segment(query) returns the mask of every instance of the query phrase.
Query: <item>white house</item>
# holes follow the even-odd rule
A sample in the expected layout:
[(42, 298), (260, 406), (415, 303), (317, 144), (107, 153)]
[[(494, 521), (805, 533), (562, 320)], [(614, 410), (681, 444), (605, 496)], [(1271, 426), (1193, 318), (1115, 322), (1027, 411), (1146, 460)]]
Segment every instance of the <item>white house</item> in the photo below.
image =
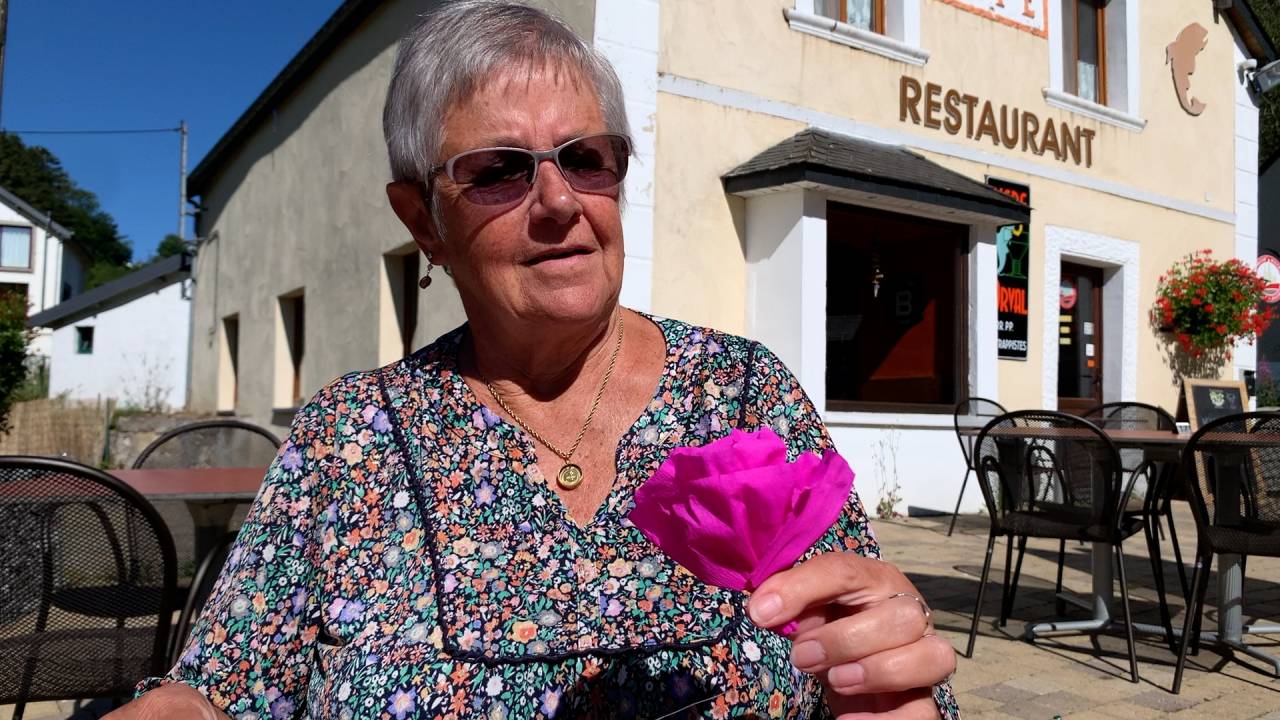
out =
[(156, 410), (182, 408), (186, 400), (190, 331), (189, 281), (192, 258), (185, 254), (162, 259), (33, 316), (30, 324), (51, 331), (50, 395), (65, 393), (72, 398), (115, 398), (119, 403)]
[[(5, 188), (0, 187), (0, 291), (17, 291), (27, 297), (31, 314), (38, 314), (82, 292), (87, 264), (78, 246), (71, 242), (72, 233), (57, 223), (46, 213), (38, 210)], [(31, 344), (31, 353), (48, 358), (50, 354), (51, 333), (46, 329), (41, 329)]]

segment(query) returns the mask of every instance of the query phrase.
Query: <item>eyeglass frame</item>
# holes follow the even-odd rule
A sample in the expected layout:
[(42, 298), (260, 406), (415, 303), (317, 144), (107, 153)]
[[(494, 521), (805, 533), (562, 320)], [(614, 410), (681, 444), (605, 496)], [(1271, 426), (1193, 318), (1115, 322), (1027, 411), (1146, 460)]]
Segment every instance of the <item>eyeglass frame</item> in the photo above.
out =
[[(521, 152), (534, 158), (533, 170), (524, 198), (536, 183), (539, 170), (543, 162), (549, 159), (553, 161), (565, 182), (576, 192), (600, 192), (598, 191), (581, 191), (574, 187), (560, 163), (559, 154), (563, 149), (579, 141), (600, 137), (618, 137), (627, 145), (625, 157), (630, 158), (634, 151), (634, 146), (630, 137), (626, 134), (613, 132), (602, 132), (578, 136), (550, 149), (541, 151), (525, 148), (506, 146), (485, 147), (464, 151), (429, 169), (426, 176), (425, 189), (428, 202), (430, 202), (432, 186), (435, 177), (443, 171), (451, 182), (461, 185), (469, 183), (460, 183), (453, 178), (453, 166), (460, 158), (475, 153), (502, 150)], [(625, 180), (625, 172), (617, 184), (609, 189), (621, 187)]]

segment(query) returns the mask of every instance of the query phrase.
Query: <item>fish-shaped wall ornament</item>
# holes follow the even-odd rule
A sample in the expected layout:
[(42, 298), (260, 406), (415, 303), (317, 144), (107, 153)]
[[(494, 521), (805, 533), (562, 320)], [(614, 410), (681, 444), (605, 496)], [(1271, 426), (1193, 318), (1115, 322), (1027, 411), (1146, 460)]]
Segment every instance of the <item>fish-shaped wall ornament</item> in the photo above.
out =
[(1177, 97), (1183, 109), (1192, 116), (1198, 116), (1205, 110), (1206, 104), (1191, 95), (1191, 75), (1195, 73), (1197, 56), (1205, 48), (1208, 38), (1208, 31), (1198, 23), (1193, 22), (1182, 29), (1173, 42), (1166, 47), (1166, 64), (1171, 66), (1172, 79)]

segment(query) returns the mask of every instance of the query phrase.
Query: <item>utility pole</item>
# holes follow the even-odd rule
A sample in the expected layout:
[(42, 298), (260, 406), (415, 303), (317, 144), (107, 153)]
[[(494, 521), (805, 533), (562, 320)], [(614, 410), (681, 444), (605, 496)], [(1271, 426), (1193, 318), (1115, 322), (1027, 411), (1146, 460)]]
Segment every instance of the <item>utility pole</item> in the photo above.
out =
[[(180, 192), (178, 222), (178, 239), (185, 241), (185, 220), (187, 213), (187, 164), (188, 128), (185, 120), (181, 120), (179, 125), (180, 141)], [(6, 0), (0, 0), (1, 4)]]
[(7, 32), (7, 19), (8, 5), (7, 0), (0, 0), (0, 109), (2, 109), (3, 86), (4, 72), (4, 59), (6, 46)]

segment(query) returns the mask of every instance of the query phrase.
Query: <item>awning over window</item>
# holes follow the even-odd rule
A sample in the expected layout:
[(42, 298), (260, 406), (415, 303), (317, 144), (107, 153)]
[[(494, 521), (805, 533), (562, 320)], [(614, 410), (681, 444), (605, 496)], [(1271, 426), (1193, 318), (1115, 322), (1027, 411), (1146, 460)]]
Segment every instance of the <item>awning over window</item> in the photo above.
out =
[(721, 177), (726, 193), (747, 197), (798, 187), (835, 190), (873, 197), (882, 196), (912, 203), (945, 208), (970, 217), (977, 216), (1004, 224), (1029, 223), (1031, 208), (976, 181), (933, 162), (903, 147), (861, 139), (811, 127), (764, 151)]

